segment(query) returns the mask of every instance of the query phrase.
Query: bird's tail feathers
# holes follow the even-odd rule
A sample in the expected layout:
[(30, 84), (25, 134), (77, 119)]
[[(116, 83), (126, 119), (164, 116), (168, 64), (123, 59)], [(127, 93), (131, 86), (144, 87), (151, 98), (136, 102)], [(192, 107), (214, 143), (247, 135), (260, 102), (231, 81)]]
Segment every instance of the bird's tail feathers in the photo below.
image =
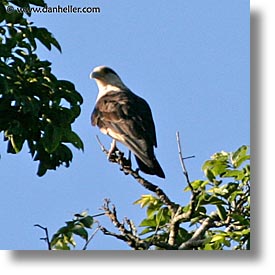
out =
[[(153, 152), (153, 145), (151, 150), (145, 145), (147, 144), (138, 143), (134, 140), (133, 140), (129, 138), (123, 142), (134, 154), (138, 165), (141, 171), (148, 174), (155, 175), (156, 175), (162, 178), (165, 178), (165, 175)], [(148, 150), (144, 150), (143, 146)]]
[(156, 175), (162, 178), (165, 178), (165, 175), (160, 165), (155, 157), (153, 158), (152, 165), (149, 166), (147, 165), (140, 159), (136, 156), (135, 155), (137, 163), (141, 171), (142, 171), (147, 174), (154, 175)]

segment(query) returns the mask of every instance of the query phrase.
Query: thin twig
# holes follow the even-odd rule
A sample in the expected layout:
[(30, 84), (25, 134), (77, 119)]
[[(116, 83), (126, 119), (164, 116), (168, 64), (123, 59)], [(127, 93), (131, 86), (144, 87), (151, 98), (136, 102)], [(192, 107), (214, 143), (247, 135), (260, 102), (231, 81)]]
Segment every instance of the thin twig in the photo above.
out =
[(178, 146), (178, 150), (180, 162), (183, 172), (183, 173), (185, 177), (189, 187), (190, 187), (190, 188), (193, 193), (193, 186), (191, 184), (187, 170), (185, 166), (184, 159), (190, 158), (194, 157), (194, 156), (183, 158), (182, 150), (181, 147), (180, 136), (178, 130), (176, 133), (176, 137)]
[(48, 230), (47, 228), (42, 226), (38, 224), (33, 225), (37, 227), (38, 227), (45, 231), (46, 237), (44, 238), (39, 238), (42, 240), (46, 241), (46, 242), (48, 246), (48, 250), (51, 250), (51, 244), (49, 239)]
[(96, 137), (96, 138), (99, 145), (102, 151), (103, 151), (107, 156), (109, 152), (108, 151), (101, 142), (97, 134)]
[(191, 196), (190, 207), (189, 211), (180, 214), (175, 217), (174, 219), (175, 223), (176, 221), (185, 220), (189, 220), (192, 216), (194, 211), (195, 211), (197, 200), (197, 196), (199, 195), (200, 191), (194, 189), (190, 181), (188, 173), (185, 165), (184, 160), (188, 158), (192, 158), (195, 156), (187, 157), (183, 157), (181, 145), (180, 136), (178, 130), (176, 133), (176, 138), (177, 140), (179, 157), (183, 173), (186, 179), (188, 185), (190, 189), (192, 194)]
[(82, 250), (86, 250), (88, 245), (91, 241), (95, 235), (100, 229), (100, 227), (97, 227), (97, 229), (95, 231), (90, 237), (85, 244)]
[(92, 218), (105, 215), (105, 213), (103, 211), (102, 213), (96, 214), (91, 216)]
[(194, 155), (190, 156), (181, 158), (184, 160), (192, 158), (196, 158), (195, 157)]

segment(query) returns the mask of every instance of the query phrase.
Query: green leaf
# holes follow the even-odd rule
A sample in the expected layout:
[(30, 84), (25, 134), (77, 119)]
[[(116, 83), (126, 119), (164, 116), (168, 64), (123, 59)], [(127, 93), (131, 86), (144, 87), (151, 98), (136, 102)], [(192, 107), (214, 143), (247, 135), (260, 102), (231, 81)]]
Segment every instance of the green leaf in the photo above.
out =
[(55, 126), (51, 123), (50, 123), (45, 127), (45, 131), (42, 141), (46, 152), (51, 153), (55, 151), (58, 147), (60, 144), (62, 136), (62, 132), (60, 128), (56, 126)]
[(19, 6), (17, 7), (22, 7), (26, 8), (29, 7), (29, 0), (10, 0), (9, 2), (14, 3), (12, 4)]
[(232, 192), (229, 197), (228, 200), (228, 201), (232, 203), (236, 198), (239, 194), (240, 196), (243, 195), (243, 191), (241, 190), (237, 190), (233, 192)]
[(29, 0), (29, 3), (34, 5), (43, 7), (46, 6), (46, 2), (45, 4), (44, 0)]
[(141, 236), (152, 232), (155, 232), (155, 227), (146, 227), (146, 228), (142, 230), (140, 234)]
[(214, 195), (210, 195), (205, 193), (204, 195), (199, 198), (197, 207), (201, 206), (202, 205), (222, 205), (227, 203), (223, 200)]
[(185, 229), (180, 227), (178, 230), (178, 234), (177, 238), (179, 242), (180, 243), (181, 243), (188, 240), (191, 236), (191, 234)]
[(148, 219), (153, 218), (153, 217), (159, 209), (160, 209), (161, 205), (156, 205), (150, 204), (147, 209), (146, 214), (147, 212), (147, 217)]
[(228, 177), (232, 177), (236, 179), (237, 180), (241, 180), (244, 176), (244, 171), (236, 170), (231, 170), (227, 169), (225, 173), (221, 176), (224, 178)]
[(85, 217), (80, 219), (79, 221), (87, 228), (92, 228), (92, 226), (94, 222), (94, 221), (93, 217), (89, 216), (87, 216)]
[(33, 34), (35, 38), (36, 38), (49, 50), (51, 50), (51, 45), (54, 45), (60, 52), (62, 51), (61, 48), (60, 44), (58, 42), (49, 31), (45, 28), (32, 27)]
[(198, 217), (196, 216), (202, 217), (203, 216), (204, 217), (206, 213), (207, 212), (205, 207), (204, 206), (200, 206), (196, 208), (196, 212), (193, 214), (193, 217)]
[(31, 45), (27, 44), (26, 42), (25, 47), (25, 48), (29, 48), (27, 49), (31, 50), (30, 47), (30, 45), (34, 48), (32, 49), (35, 50), (37, 49), (37, 46), (34, 35), (33, 36), (33, 31), (31, 30), (34, 30), (30, 27), (26, 28), (25, 28), (21, 30), (24, 34), (25, 32), (26, 37), (28, 40), (30, 44)]
[(88, 234), (86, 230), (87, 229), (84, 229), (81, 225), (77, 224), (72, 228), (71, 232), (72, 232), (77, 235), (81, 237), (82, 238), (87, 241), (88, 239)]
[(159, 227), (164, 221), (165, 223), (165, 217), (164, 208), (161, 208), (158, 212), (156, 216), (156, 223)]
[(37, 174), (40, 178), (41, 177), (47, 172), (47, 166), (43, 163), (45, 162), (40, 162), (38, 168)]
[(57, 238), (53, 240), (50, 244), (51, 244), (51, 248), (54, 250), (70, 250), (70, 248), (67, 241), (64, 240), (64, 238)]
[(221, 205), (216, 205), (216, 206), (218, 210), (218, 214), (221, 220), (222, 221), (226, 220), (227, 216), (227, 212), (223, 206)]
[(72, 160), (73, 156), (71, 151), (68, 147), (63, 144), (61, 144), (57, 149), (56, 154), (59, 159), (61, 162), (65, 162), (67, 168), (68, 166), (69, 168), (69, 164)]
[(228, 194), (228, 192), (227, 185), (223, 185), (223, 186), (216, 187), (216, 186), (212, 188), (207, 191), (209, 193), (213, 193), (215, 195), (219, 195), (224, 197), (224, 196)]
[(8, 149), (8, 153), (14, 153), (16, 154), (20, 152), (22, 148), (25, 141), (25, 140), (22, 136), (14, 135), (9, 135), (8, 137), (10, 141), (11, 147), (7, 147), (10, 149)]
[(211, 172), (213, 171), (209, 169), (205, 169), (204, 172), (209, 181), (212, 182), (215, 180), (215, 176), (213, 172)]
[(61, 227), (57, 232), (58, 235), (63, 234), (67, 234), (69, 231), (70, 226), (63, 226), (65, 227)]
[(152, 207), (154, 206), (159, 208), (160, 202), (161, 201), (157, 198), (151, 195), (142, 195), (141, 198), (134, 202), (133, 204), (140, 204), (140, 205), (143, 209), (146, 206), (150, 205)]
[(242, 145), (244, 146), (242, 146), (235, 151), (232, 155), (232, 162), (234, 166), (235, 167), (239, 167), (240, 163), (241, 165), (240, 159), (244, 159), (242, 158), (246, 157), (247, 149), (248, 151), (248, 146)]
[(214, 235), (211, 240), (211, 242), (223, 242), (225, 238), (225, 236), (220, 234), (216, 234), (218, 235)]
[(84, 148), (84, 145), (82, 141), (78, 135), (74, 132), (70, 130), (63, 133), (63, 140), (64, 142), (68, 142), (75, 146), (77, 149), (81, 149), (83, 152)]
[[(213, 175), (212, 178), (222, 174), (226, 171), (226, 169), (229, 165), (227, 159), (225, 160), (226, 155), (222, 155), (222, 157), (219, 156), (218, 159), (207, 160), (207, 161), (203, 164), (202, 169), (205, 173), (205, 175), (208, 170), (212, 170), (211, 171)], [(215, 156), (215, 155), (211, 157), (214, 158)]]
[(155, 218), (151, 218), (153, 219), (145, 219), (141, 222), (139, 226), (142, 227), (148, 227), (146, 226), (152, 227), (156, 227), (157, 225)]
[(234, 213), (231, 215), (234, 220), (239, 222), (243, 225), (249, 226), (250, 224), (250, 220), (246, 217), (242, 216), (244, 215), (238, 214), (234, 214)]
[(11, 13), (6, 13), (6, 14), (5, 18), (7, 23), (15, 24), (19, 24), (23, 18), (23, 13), (18, 12), (15, 10)]
[[(192, 182), (191, 181), (191, 186), (192, 186), (194, 190), (196, 190), (200, 188), (204, 188), (209, 182), (208, 181), (200, 180), (196, 180)], [(183, 190), (185, 191), (189, 191), (191, 190), (189, 186), (189, 185)]]
[(4, 19), (5, 21), (6, 15), (6, 10), (3, 4), (1, 2), (0, 4), (0, 24)]
[(248, 155), (241, 157), (237, 159), (237, 160), (233, 162), (234, 167), (238, 168), (239, 167), (246, 161), (250, 159), (250, 156)]

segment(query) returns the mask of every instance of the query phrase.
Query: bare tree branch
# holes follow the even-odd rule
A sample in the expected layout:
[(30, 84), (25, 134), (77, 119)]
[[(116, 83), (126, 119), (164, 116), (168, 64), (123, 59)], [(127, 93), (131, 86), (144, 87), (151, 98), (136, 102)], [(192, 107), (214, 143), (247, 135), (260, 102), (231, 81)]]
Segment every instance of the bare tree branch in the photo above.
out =
[[(195, 192), (193, 187), (190, 181), (189, 177), (184, 161), (185, 158), (183, 157), (181, 145), (179, 132), (177, 130), (176, 135), (176, 137), (180, 162), (184, 176), (185, 176), (187, 183), (190, 188), (192, 194), (191, 199), (191, 203), (190, 208), (188, 212), (182, 213), (182, 208), (178, 207), (177, 211), (173, 213), (172, 217), (171, 218), (170, 227), (169, 238), (168, 243), (173, 246), (175, 243), (179, 228), (180, 222), (180, 221), (185, 220), (190, 220), (192, 216), (193, 212), (195, 208), (195, 204), (196, 200), (197, 192)], [(194, 157), (195, 156), (191, 156), (190, 158)]]
[(106, 216), (108, 216), (114, 225), (121, 233), (122, 234), (119, 234), (111, 232), (104, 227), (100, 226), (100, 230), (106, 235), (110, 235), (124, 241), (128, 243), (129, 246), (137, 250), (147, 250), (148, 248), (148, 243), (141, 239), (137, 236), (136, 231), (134, 224), (127, 219), (126, 220), (127, 225), (128, 223), (129, 229), (125, 227), (124, 223), (119, 222), (118, 217), (117, 219), (116, 209), (114, 205), (113, 205), (111, 210), (109, 206), (110, 200), (106, 199), (104, 204), (102, 208), (105, 212)]
[(177, 144), (178, 146), (178, 150), (180, 162), (182, 169), (183, 173), (185, 177), (189, 187), (190, 187), (190, 188), (193, 193), (193, 187), (190, 182), (189, 177), (184, 161), (184, 159), (188, 158), (192, 158), (195, 156), (192, 156), (184, 158), (183, 157), (181, 145), (180, 136), (178, 130), (176, 133)]
[(42, 226), (38, 224), (33, 225), (37, 227), (38, 227), (45, 231), (46, 237), (42, 238), (39, 239), (43, 240), (46, 241), (46, 242), (48, 246), (48, 250), (51, 250), (51, 244), (49, 239), (48, 230), (47, 228)]

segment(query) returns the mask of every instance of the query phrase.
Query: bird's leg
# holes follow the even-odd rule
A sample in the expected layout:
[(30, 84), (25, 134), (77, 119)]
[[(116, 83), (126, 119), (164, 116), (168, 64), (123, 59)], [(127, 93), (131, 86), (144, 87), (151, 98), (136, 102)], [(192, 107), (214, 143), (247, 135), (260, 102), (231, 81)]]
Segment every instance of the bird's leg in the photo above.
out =
[(108, 153), (107, 157), (109, 161), (111, 161), (115, 158), (116, 154), (115, 153), (118, 149), (116, 146), (116, 141), (114, 138), (111, 144), (111, 146)]
[(131, 158), (131, 151), (129, 150), (128, 158), (123, 158), (123, 165), (122, 166), (127, 169), (131, 169), (132, 165)]
[(131, 152), (129, 149), (129, 152), (127, 162), (127, 166), (131, 168), (132, 164), (131, 159)]
[(121, 164), (120, 162), (121, 166), (120, 170), (124, 172), (125, 175), (128, 175), (129, 174), (128, 170), (131, 170), (132, 163), (131, 162), (131, 151), (129, 150), (128, 158), (123, 157), (123, 152), (120, 157), (121, 157)]

